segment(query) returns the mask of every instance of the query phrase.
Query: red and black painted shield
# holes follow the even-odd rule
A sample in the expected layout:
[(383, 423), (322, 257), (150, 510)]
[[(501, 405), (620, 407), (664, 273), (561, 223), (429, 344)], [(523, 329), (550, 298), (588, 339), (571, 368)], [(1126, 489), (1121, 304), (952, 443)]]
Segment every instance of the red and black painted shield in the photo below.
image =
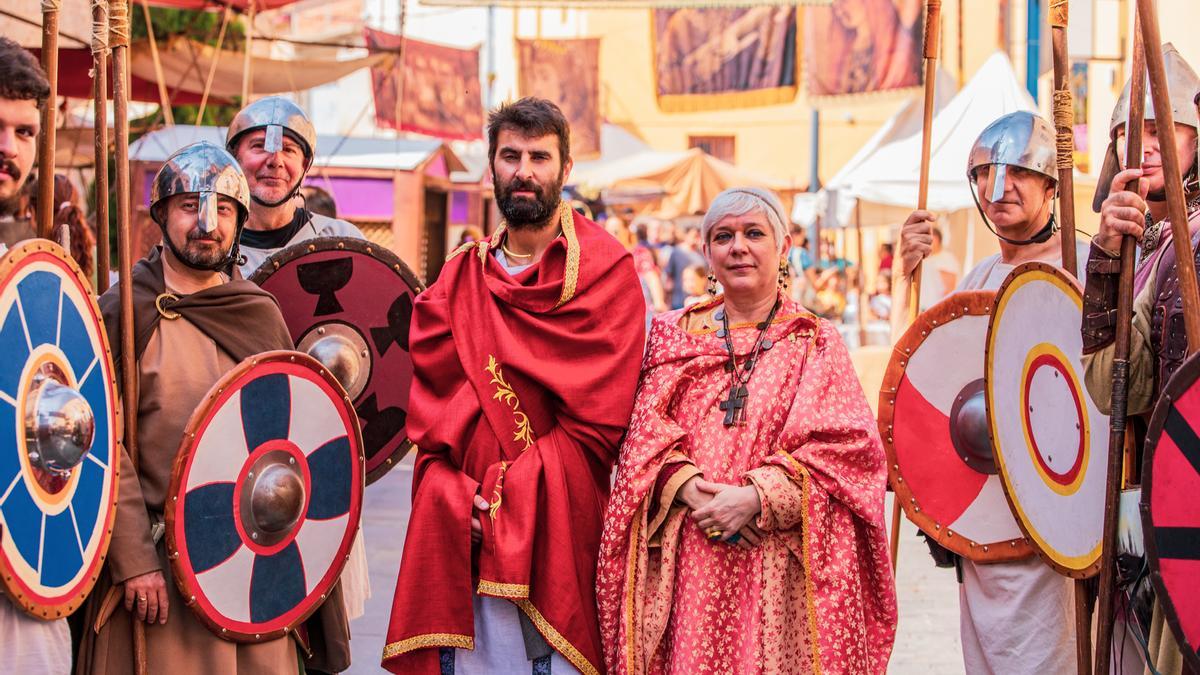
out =
[(366, 456), (367, 484), (375, 481), (393, 467), (413, 446), (406, 436), (408, 399), (413, 370), (408, 343), (410, 323), (415, 296), (424, 288), (406, 264), (388, 250), (369, 241), (342, 237), (310, 239), (275, 253), (250, 278), (277, 298), (296, 348), (313, 356), (332, 371), (352, 399), (361, 423)]
[(996, 293), (990, 291), (957, 292), (921, 314), (896, 344), (881, 388), (879, 402), (879, 428), (888, 458), (889, 481), (908, 518), (930, 537), (949, 550), (975, 561), (996, 562), (1029, 557), (1033, 552), (1010, 511), (998, 476), (987, 430), (984, 378), (985, 348), (989, 319)]
[(35, 239), (19, 243), (0, 258), (0, 590), (13, 603), (37, 619), (56, 620), (78, 609), (99, 578), (108, 549), (115, 516), (119, 470), (118, 453), (120, 422), (114, 367), (101, 315), (84, 275), (66, 251), (49, 240)]
[(1153, 414), (1147, 435), (1142, 472), (1143, 483), (1141, 509), (1146, 550), (1158, 599), (1192, 672), (1200, 672), (1200, 565), (1200, 412), (1200, 357), (1194, 356), (1185, 362), (1167, 384)]
[(334, 376), (311, 357), (298, 352), (280, 351), (258, 355), (242, 362), (217, 382), (190, 419), (173, 470), (166, 513), (166, 538), (176, 583), (187, 604), (214, 633), (230, 641), (253, 642), (275, 639), (293, 629), (319, 607), (341, 574), (360, 520), (364, 482), (361, 437), (354, 410)]

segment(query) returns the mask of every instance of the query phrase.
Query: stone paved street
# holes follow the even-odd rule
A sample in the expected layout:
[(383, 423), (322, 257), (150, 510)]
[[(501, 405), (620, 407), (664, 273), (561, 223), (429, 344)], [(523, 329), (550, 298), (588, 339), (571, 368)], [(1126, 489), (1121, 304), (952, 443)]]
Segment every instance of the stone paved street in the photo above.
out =
[[(959, 638), (957, 588), (952, 570), (935, 569), (929, 558), (925, 545), (909, 522), (903, 519), (898, 583), (900, 625), (890, 670), (894, 674), (935, 675), (961, 673), (963, 668)], [(385, 672), (378, 666), (385, 639), (391, 601), (409, 514), (412, 466), (410, 458), (367, 490), (364, 511), (364, 528), (373, 594), (367, 604), (367, 614), (352, 623), (354, 665), (349, 672), (363, 675)]]

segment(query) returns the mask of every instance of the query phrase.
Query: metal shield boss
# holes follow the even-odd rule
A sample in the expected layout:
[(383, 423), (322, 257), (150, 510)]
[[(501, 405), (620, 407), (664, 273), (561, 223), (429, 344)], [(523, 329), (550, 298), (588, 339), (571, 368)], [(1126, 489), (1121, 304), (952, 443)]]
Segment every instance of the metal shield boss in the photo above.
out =
[(312, 356), (332, 371), (349, 395), (361, 420), (368, 483), (374, 482), (399, 462), (412, 446), (405, 433), (409, 391), (413, 370), (408, 341), (413, 302), (423, 287), (405, 263), (387, 249), (371, 242), (352, 238), (334, 237), (306, 240), (278, 252), (263, 263), (250, 279), (276, 297), (297, 349)]
[(984, 353), (989, 317), (995, 295), (993, 291), (968, 291), (953, 294), (921, 314), (896, 345), (883, 382), (879, 402), (879, 428), (888, 458), (889, 481), (908, 518), (940, 545), (973, 561), (994, 562), (1027, 558), (1032, 552), (1004, 500), (988, 436), (984, 388)]
[(1141, 511), (1145, 545), (1155, 591), (1166, 619), (1177, 639), (1181, 650), (1192, 672), (1200, 672), (1200, 582), (1200, 459), (1200, 361), (1193, 355), (1178, 369), (1164, 388), (1149, 425), (1143, 460)]
[(986, 386), (990, 427), (1002, 486), (1017, 522), (1044, 560), (1062, 574), (1076, 578), (1090, 577), (1098, 571), (1103, 533), (1108, 445), (1108, 417), (1098, 411), (1084, 385), (1081, 331), (1083, 292), (1075, 278), (1055, 266), (1036, 262), (1017, 266), (1000, 287), (987, 336)]
[(67, 252), (51, 241), (36, 239), (20, 243), (0, 258), (0, 408), (0, 587), (9, 600), (37, 619), (55, 620), (77, 610), (97, 579), (108, 549), (114, 518), (119, 463), (115, 460), (120, 426), (113, 361), (99, 310), (87, 281)]
[(242, 362), (215, 384), (190, 419), (173, 469), (165, 518), (167, 547), (178, 590), (196, 616), (221, 638), (241, 643), (272, 640), (293, 630), (319, 607), (339, 578), (359, 525), (364, 484), (361, 439), (354, 410), (333, 375), (312, 358), (292, 350), (263, 353)]

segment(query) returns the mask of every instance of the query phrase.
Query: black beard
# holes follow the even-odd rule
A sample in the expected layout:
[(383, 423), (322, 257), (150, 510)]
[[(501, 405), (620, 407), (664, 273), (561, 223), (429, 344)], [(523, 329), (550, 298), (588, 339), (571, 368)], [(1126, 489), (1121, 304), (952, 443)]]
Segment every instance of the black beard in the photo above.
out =
[(192, 247), (190, 242), (202, 240), (217, 241), (197, 230), (189, 233), (182, 248), (171, 244), (172, 251), (180, 261), (189, 267), (196, 269), (215, 270), (228, 258), (229, 249), (223, 247), (213, 251)]
[[(518, 230), (539, 227), (546, 223), (557, 210), (561, 199), (562, 176), (546, 189), (532, 181), (524, 181), (515, 178), (506, 185), (496, 185), (496, 196), (498, 207), (509, 228)], [(535, 193), (535, 199), (514, 199), (512, 195), (518, 191), (527, 191)]]

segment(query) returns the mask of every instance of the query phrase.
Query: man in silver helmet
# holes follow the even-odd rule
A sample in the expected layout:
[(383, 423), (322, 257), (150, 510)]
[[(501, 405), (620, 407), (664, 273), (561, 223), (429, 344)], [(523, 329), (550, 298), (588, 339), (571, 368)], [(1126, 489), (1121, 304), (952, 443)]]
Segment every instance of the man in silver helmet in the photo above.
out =
[[(1143, 135), (1143, 168), (1125, 170), (1125, 126), (1128, 118), (1131, 87), (1128, 83), (1113, 115), (1112, 139), (1095, 204), (1102, 216), (1098, 233), (1093, 239), (1089, 258), (1082, 330), (1086, 387), (1099, 408), (1107, 414), (1111, 406), (1121, 242), (1123, 235), (1133, 236), (1143, 247), (1136, 269), (1128, 373), (1127, 410), (1136, 439), (1136, 465), (1140, 466), (1146, 425), (1165, 385), (1187, 356), (1187, 338), (1183, 325), (1183, 308), (1167, 206), (1160, 137), (1148, 86)], [(1197, 182), (1197, 134), (1200, 124), (1196, 103), (1200, 96), (1200, 78), (1170, 44), (1162, 46), (1173, 117), (1175, 142), (1180, 161), (1192, 250), (1200, 244), (1200, 186)], [(1159, 648), (1150, 654), (1152, 671), (1169, 675), (1182, 671), (1181, 651), (1170, 630), (1162, 630), (1161, 609), (1155, 603), (1149, 629), (1162, 631), (1144, 638)], [(1137, 192), (1126, 189), (1134, 180), (1138, 186)]]
[(239, 112), (229, 126), (226, 137), (226, 149), (237, 159), (245, 174), (250, 190), (249, 218), (240, 238), (243, 276), (249, 277), (271, 254), (294, 243), (318, 237), (336, 236), (365, 238), (352, 223), (310, 212), (304, 205), (300, 189), (314, 161), (317, 137), (315, 129), (301, 108), (285, 97), (271, 96), (253, 102)]
[[(208, 673), (299, 673), (298, 651), (290, 636), (255, 644), (239, 644), (221, 639), (188, 610), (173, 580), (162, 537), (166, 494), (185, 425), (212, 385), (244, 358), (264, 351), (293, 348), (288, 331), (273, 297), (239, 275), (232, 263), (237, 255), (237, 236), (248, 216), (250, 190), (236, 160), (216, 144), (201, 142), (184, 147), (169, 158), (153, 181), (150, 214), (163, 231), (163, 243), (135, 265), (131, 277), (138, 384), (136, 415), (140, 464), (135, 472), (127, 454), (122, 453), (117, 510), (106, 569), (90, 599), (80, 653), (80, 672), (99, 674), (133, 673), (131, 642), (134, 622), (144, 622), (148, 672), (181, 675)], [(336, 591), (317, 614), (328, 652), (317, 656), (320, 666), (335, 671), (348, 667), (348, 640), (340, 591)], [(119, 286), (112, 287), (99, 299), (115, 362), (121, 365)], [(342, 625), (342, 640), (329, 640), (327, 626)]]
[[(1159, 139), (1151, 101), (1146, 102), (1146, 121), (1143, 133), (1143, 168), (1119, 170), (1124, 164), (1124, 130), (1129, 108), (1130, 87), (1128, 83), (1113, 115), (1113, 141), (1096, 199), (1101, 215), (1099, 231), (1092, 241), (1089, 263), (1089, 283), (1085, 295), (1083, 333), (1088, 389), (1102, 410), (1108, 410), (1111, 388), (1111, 366), (1115, 331), (1121, 237), (1128, 234), (1143, 243), (1143, 254), (1135, 276), (1134, 329), (1131, 338), (1128, 414), (1149, 415), (1161, 389), (1182, 362), (1186, 349), (1186, 337), (1183, 331), (1175, 252), (1171, 242)], [(1196, 184), (1197, 133), (1200, 123), (1194, 98), (1200, 93), (1200, 79), (1170, 44), (1163, 47), (1177, 143), (1188, 205), (1189, 231), (1194, 235), (1200, 227), (1200, 189)], [(1137, 180), (1138, 192), (1126, 190), (1126, 185)]]
[[(1053, 570), (1036, 555), (1015, 562), (980, 564), (953, 555), (960, 577), (960, 623), (964, 662), (966, 673), (1074, 672), (1076, 665), (1072, 581)], [(999, 240), (1000, 253), (983, 260), (966, 275), (955, 290), (997, 289), (1017, 265), (1035, 260), (1061, 266), (1061, 237), (1053, 214), (1057, 191), (1055, 130), (1049, 122), (1030, 112), (1015, 112), (1000, 118), (983, 131), (970, 152), (966, 175), (984, 222)], [(902, 278), (909, 279), (919, 262), (930, 253), (935, 215), (927, 211), (913, 211), (901, 229), (899, 244)], [(930, 541), (936, 559), (951, 554)], [(1086, 244), (1079, 244), (1077, 258), (1080, 263), (1086, 259)], [(899, 304), (906, 304), (908, 293), (901, 293)]]

